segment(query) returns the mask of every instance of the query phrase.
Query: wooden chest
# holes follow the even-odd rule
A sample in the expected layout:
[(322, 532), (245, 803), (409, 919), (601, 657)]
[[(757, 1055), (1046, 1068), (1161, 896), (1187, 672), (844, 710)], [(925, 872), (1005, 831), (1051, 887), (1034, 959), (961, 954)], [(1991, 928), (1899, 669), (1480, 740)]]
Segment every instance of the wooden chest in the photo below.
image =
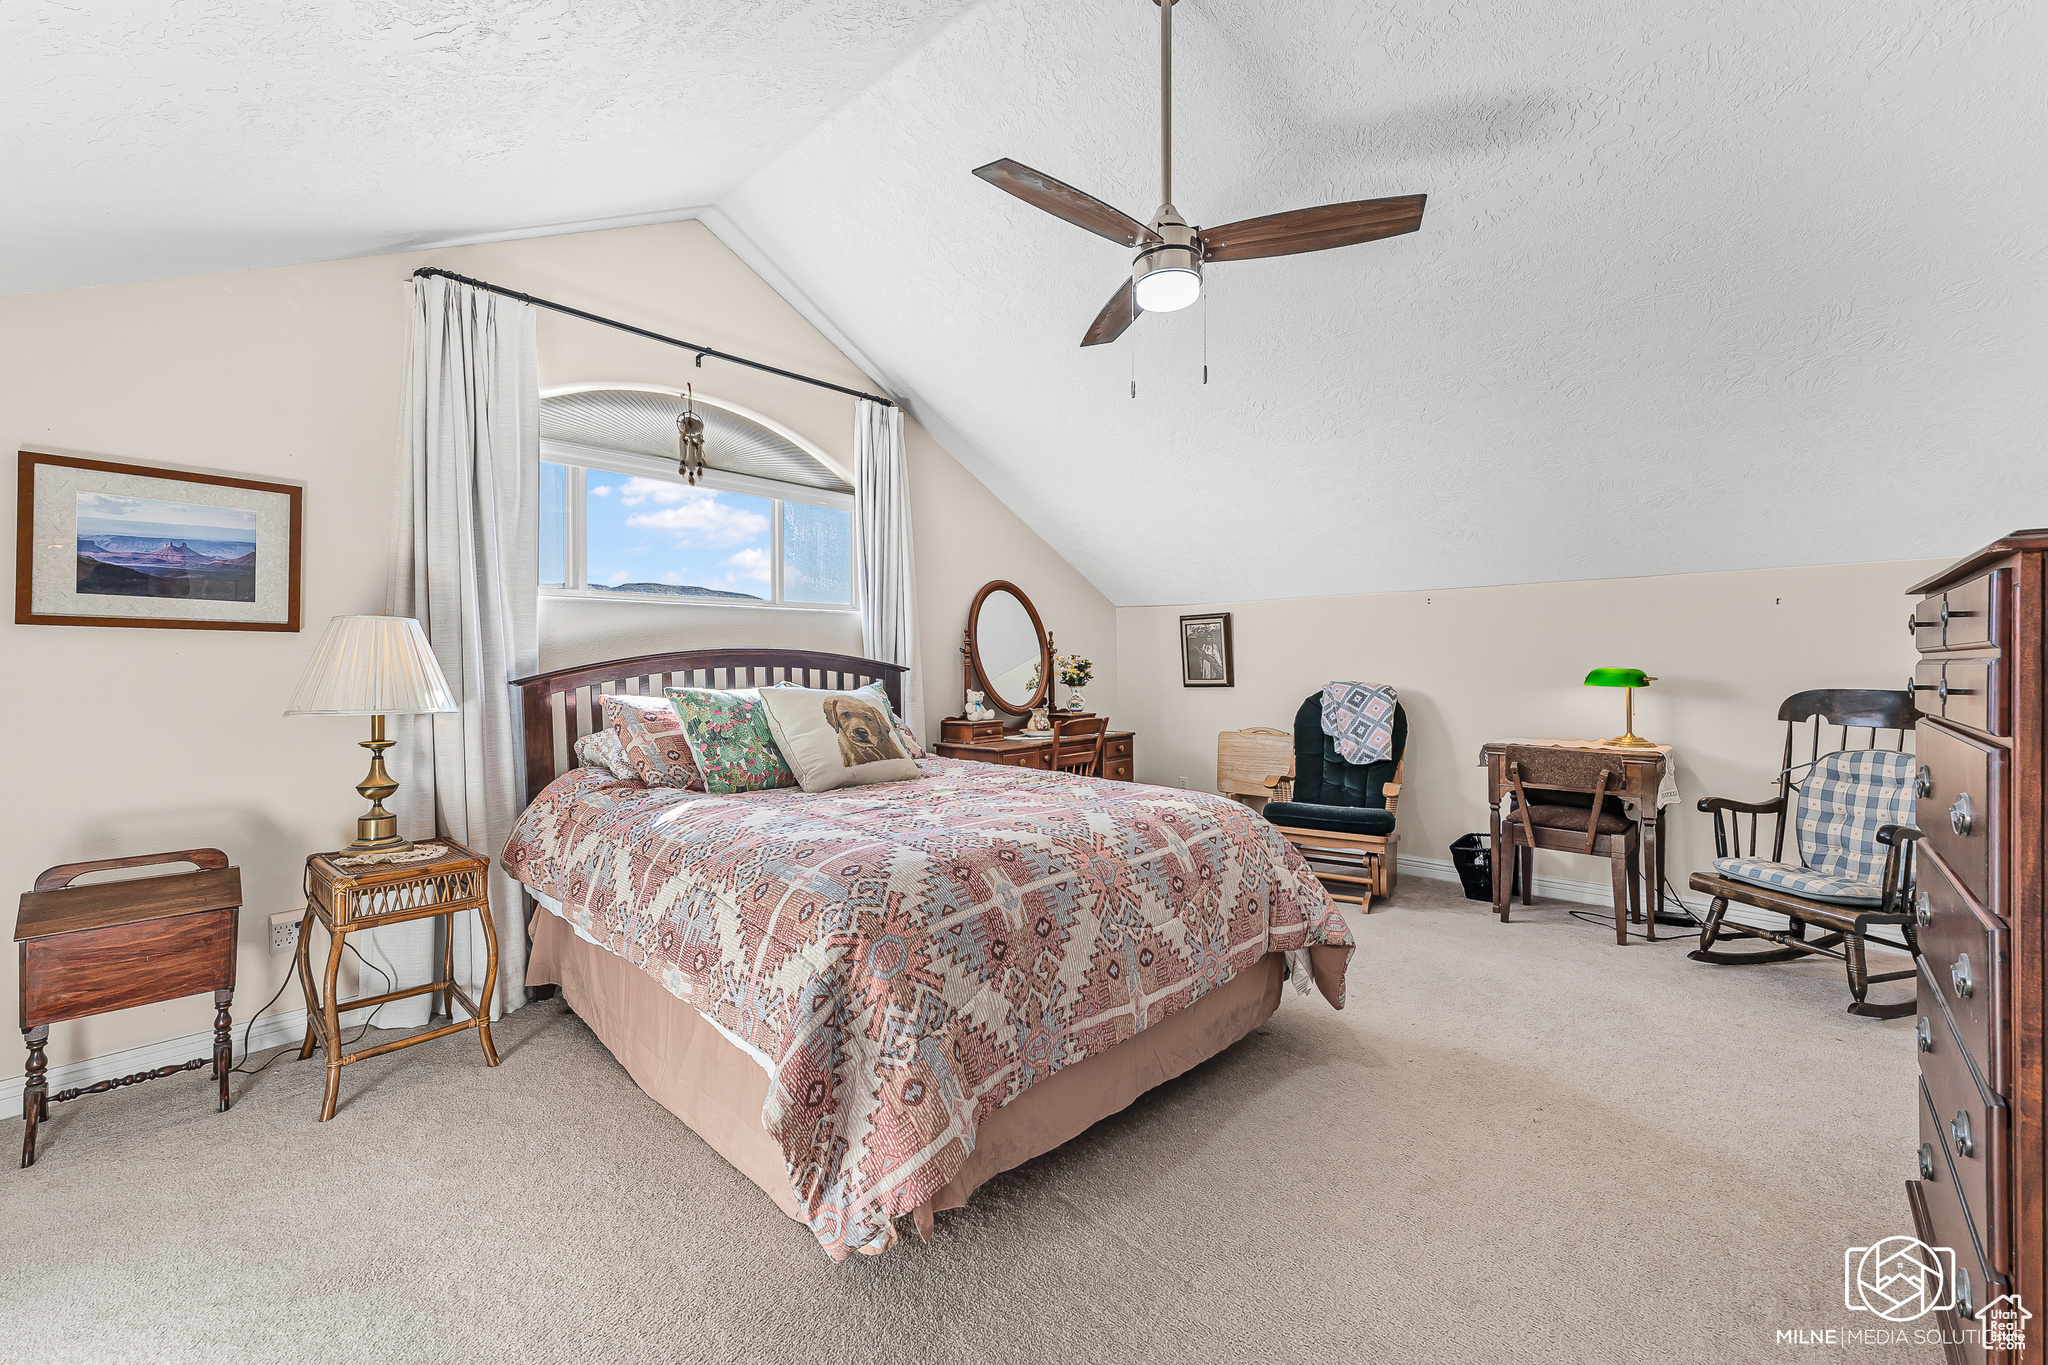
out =
[(2048, 531), (2017, 532), (1910, 590), (1919, 597), (1908, 622), (1921, 656), (1910, 683), (1921, 718), (1915, 742), (1919, 860), (1914, 907), (1921, 953), (1916, 1041), (1922, 1078), (1913, 1102), (1919, 1119), (1918, 1176), (1907, 1188), (1919, 1239), (1956, 1252), (1956, 1310), (1940, 1313), (1953, 1359), (2048, 1362), (2047, 1334), (2034, 1325), (2021, 1352), (1986, 1351), (1972, 1321), (1978, 1309), (2008, 1292), (2033, 1305), (2048, 1302), (2048, 1234), (2044, 1234), (2044, 1195), (2048, 1184), (2048, 1127), (2043, 1116), (2044, 866), (2048, 866), (2048, 810), (2044, 810), (2044, 671), (2044, 626), (2048, 626)]

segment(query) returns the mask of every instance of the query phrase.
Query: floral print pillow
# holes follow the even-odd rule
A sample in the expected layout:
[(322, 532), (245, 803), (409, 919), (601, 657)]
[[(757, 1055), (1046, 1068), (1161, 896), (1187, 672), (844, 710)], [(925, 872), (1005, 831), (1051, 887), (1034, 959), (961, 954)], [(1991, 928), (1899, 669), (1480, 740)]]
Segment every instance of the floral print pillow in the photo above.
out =
[(576, 766), (594, 769), (623, 781), (638, 781), (638, 776), (616, 735), (608, 728), (600, 728), (578, 739), (574, 747)]
[[(854, 690), (854, 695), (862, 697), (886, 712), (890, 716), (896, 736), (903, 745), (909, 757), (914, 760), (929, 757), (928, 753), (907, 724), (889, 704), (885, 688), (879, 683), (871, 683)], [(773, 685), (778, 688), (796, 688), (804, 685), (794, 682), (784, 681)]]
[(601, 716), (607, 729), (617, 738), (634, 775), (650, 787), (659, 786), (703, 790), (704, 785), (675, 711), (665, 698), (626, 695), (606, 695), (601, 698)]
[(671, 687), (665, 690), (701, 778), (703, 789), (715, 795), (797, 786), (796, 780), (776, 744), (757, 690), (725, 691)]

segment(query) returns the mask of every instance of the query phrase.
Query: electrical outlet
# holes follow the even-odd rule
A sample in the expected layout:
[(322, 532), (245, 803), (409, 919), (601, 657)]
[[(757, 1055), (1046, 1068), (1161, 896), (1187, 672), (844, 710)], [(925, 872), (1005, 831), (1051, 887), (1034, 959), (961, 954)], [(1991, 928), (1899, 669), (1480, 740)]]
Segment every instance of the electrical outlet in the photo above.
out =
[(1188, 779), (1184, 776), (1178, 776), (1176, 779), (1176, 785), (1180, 788), (1185, 790), (1188, 786)]
[(269, 916), (270, 938), (270, 950), (273, 955), (293, 952), (297, 949), (302, 912), (284, 911)]

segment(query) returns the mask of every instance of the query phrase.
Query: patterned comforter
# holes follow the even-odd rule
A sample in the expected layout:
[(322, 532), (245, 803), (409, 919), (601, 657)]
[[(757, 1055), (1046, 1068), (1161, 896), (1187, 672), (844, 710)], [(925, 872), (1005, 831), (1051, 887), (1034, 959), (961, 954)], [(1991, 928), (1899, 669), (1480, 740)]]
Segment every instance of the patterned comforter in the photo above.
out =
[[(559, 902), (573, 923), (767, 1058), (772, 1080), (762, 1123), (780, 1145), (812, 1231), (835, 1260), (895, 1243), (894, 1219), (930, 1199), (965, 1162), (980, 1120), (1040, 1079), (1124, 1040), (1253, 965), (1267, 952), (1354, 944), (1349, 929), (1297, 852), (1252, 810), (1209, 794), (929, 757), (921, 779), (808, 794), (794, 788), (727, 796), (654, 788), (578, 768), (551, 783), (521, 817), (502, 855), (509, 873)], [(1293, 979), (1307, 991), (1306, 951), (1299, 953)]]

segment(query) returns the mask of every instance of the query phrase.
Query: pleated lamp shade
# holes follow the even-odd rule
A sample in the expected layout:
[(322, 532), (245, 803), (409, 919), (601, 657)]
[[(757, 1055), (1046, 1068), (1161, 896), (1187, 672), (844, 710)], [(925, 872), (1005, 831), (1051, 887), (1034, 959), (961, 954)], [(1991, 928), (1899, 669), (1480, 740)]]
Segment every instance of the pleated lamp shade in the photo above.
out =
[(334, 617), (300, 681), (286, 715), (395, 715), (455, 712), (459, 709), (418, 621), (411, 618), (367, 615)]

